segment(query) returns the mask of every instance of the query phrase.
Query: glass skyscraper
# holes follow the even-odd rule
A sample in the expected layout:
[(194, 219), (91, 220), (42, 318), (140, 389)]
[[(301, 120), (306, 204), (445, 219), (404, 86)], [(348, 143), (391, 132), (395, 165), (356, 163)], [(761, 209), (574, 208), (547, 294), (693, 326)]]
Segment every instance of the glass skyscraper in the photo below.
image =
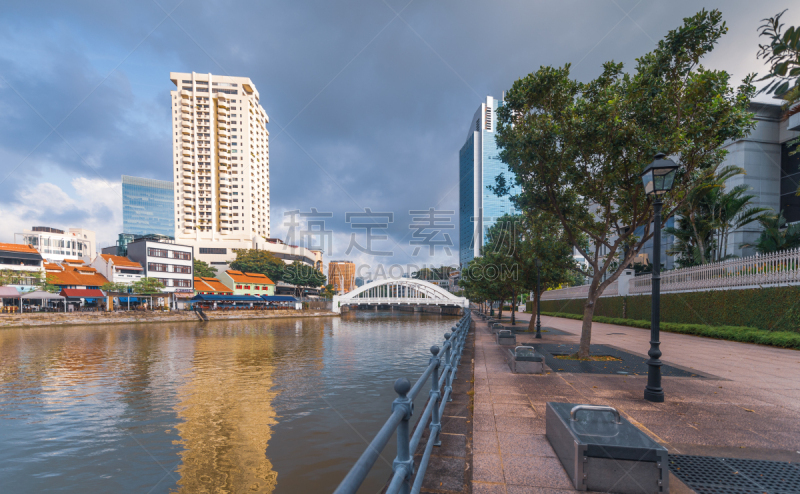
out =
[[(499, 151), (495, 142), (496, 120), (496, 109), (503, 103), (488, 95), (485, 102), (480, 105), (471, 122), (466, 141), (459, 154), (459, 233), (460, 245), (459, 260), (462, 267), (479, 254), (488, 230), (501, 215), (515, 213), (509, 197), (498, 197), (488, 188), (496, 183), (496, 175), (504, 174), (508, 185), (514, 185), (514, 176), (509, 172), (508, 167), (499, 160)], [(516, 194), (518, 187), (512, 186), (511, 195)]]
[(173, 182), (127, 176), (122, 175), (123, 212), (123, 232), (129, 234), (144, 235), (157, 234), (175, 238), (174, 188)]

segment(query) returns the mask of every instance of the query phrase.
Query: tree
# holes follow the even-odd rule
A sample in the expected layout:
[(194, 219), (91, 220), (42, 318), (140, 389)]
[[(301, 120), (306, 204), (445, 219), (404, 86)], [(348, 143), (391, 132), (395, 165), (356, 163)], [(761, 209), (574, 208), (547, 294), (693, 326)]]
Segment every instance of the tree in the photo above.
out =
[(108, 292), (114, 292), (127, 293), (131, 289), (132, 285), (127, 283), (113, 282), (109, 282), (101, 286), (101, 290)]
[(246, 272), (264, 274), (274, 282), (282, 281), (286, 265), (283, 261), (279, 259), (267, 251), (255, 249), (243, 249), (237, 251), (237, 257), (230, 265), (231, 269)]
[(323, 298), (331, 300), (335, 294), (336, 296), (336, 291), (334, 285), (332, 284), (329, 284), (325, 285), (323, 290), (321, 294)]
[(735, 92), (729, 85), (729, 74), (698, 66), (703, 56), (710, 52), (727, 29), (718, 10), (703, 10), (666, 35), (654, 50), (638, 59), (634, 74), (624, 73), (622, 64), (607, 62), (600, 76), (586, 84), (570, 79), (569, 64), (561, 68), (545, 67), (515, 82), (498, 113), (497, 141), (502, 161), (508, 165), (521, 192), (512, 198), (519, 211), (539, 210), (557, 217), (569, 243), (587, 260), (582, 272), (590, 281), (583, 320), (578, 358), (588, 358), (593, 314), (598, 297), (615, 281), (652, 236), (653, 199), (645, 195), (639, 175), (658, 151), (674, 157), (680, 166), (672, 193), (664, 197), (664, 219), (671, 217), (690, 191), (715, 171), (727, 153), (721, 146), (726, 140), (744, 137), (755, 125), (747, 107), (754, 91), (749, 75)]
[(672, 248), (667, 251), (667, 255), (677, 255), (678, 266), (685, 267), (720, 261), (731, 257), (727, 252), (730, 233), (757, 220), (759, 215), (771, 209), (764, 207), (755, 207), (750, 205), (756, 195), (747, 193), (750, 189), (748, 185), (741, 184), (726, 190), (726, 181), (736, 175), (745, 173), (743, 169), (735, 166), (727, 166), (690, 191), (678, 212), (679, 218), (676, 225), (665, 229), (665, 233), (674, 235), (676, 240)]
[[(541, 293), (537, 291), (537, 274), (540, 274), (540, 286), (542, 291), (557, 287), (571, 280), (578, 267), (572, 255), (572, 246), (566, 241), (559, 221), (551, 215), (538, 211), (532, 211), (525, 215), (505, 215), (497, 220), (487, 233), (487, 247), (508, 256), (504, 262), (514, 267), (518, 277), (517, 283), (512, 284), (509, 288), (513, 294), (518, 284), (520, 290), (513, 299), (515, 303), (512, 309), (512, 322), (518, 296), (526, 292), (534, 292), (534, 303), (538, 304)], [(532, 331), (535, 327), (535, 318), (531, 318), (528, 329)], [(536, 263), (537, 258), (542, 264), (541, 268), (537, 268)]]
[(754, 247), (757, 252), (764, 254), (796, 248), (800, 247), (800, 224), (795, 223), (786, 227), (787, 222), (783, 215), (783, 210), (778, 214), (767, 214), (760, 216), (759, 221), (763, 228), (755, 244), (745, 244), (744, 247)]
[(193, 266), (194, 276), (205, 278), (217, 278), (217, 272), (216, 268), (212, 267), (207, 263), (203, 261), (198, 259), (194, 259)]
[(291, 265), (287, 266), (283, 274), (283, 281), (296, 286), (296, 296), (302, 297), (302, 288), (309, 287), (318, 287), (324, 285), (326, 281), (326, 277), (316, 269), (298, 261), (294, 261)]
[[(770, 68), (769, 72), (757, 81), (770, 81), (758, 93), (774, 94), (784, 100), (785, 119), (800, 112), (800, 105), (794, 105), (800, 101), (800, 26), (791, 26), (784, 31), (784, 26), (781, 22), (781, 17), (787, 11), (785, 10), (771, 18), (761, 19), (764, 23), (759, 28), (759, 35), (770, 40), (769, 44), (759, 44), (758, 59), (764, 59)], [(797, 146), (800, 142), (800, 137), (788, 141), (787, 146)], [(792, 155), (798, 152), (798, 146), (788, 154)]]
[(165, 287), (161, 281), (156, 278), (145, 277), (134, 282), (130, 286), (133, 293), (140, 294), (156, 294), (161, 292)]

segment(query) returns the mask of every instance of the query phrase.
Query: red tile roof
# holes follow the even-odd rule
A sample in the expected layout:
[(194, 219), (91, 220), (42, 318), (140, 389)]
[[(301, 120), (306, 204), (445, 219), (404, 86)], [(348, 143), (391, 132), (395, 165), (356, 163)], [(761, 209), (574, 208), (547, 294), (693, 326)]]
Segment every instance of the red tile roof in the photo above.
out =
[(66, 288), (61, 290), (60, 295), (63, 296), (73, 298), (101, 298), (105, 297), (104, 293), (98, 289), (68, 289)]
[(140, 263), (131, 260), (126, 257), (114, 255), (106, 254), (100, 254), (103, 259), (107, 262), (111, 261), (115, 266), (124, 267), (129, 267), (135, 269), (143, 269)]
[(108, 280), (93, 268), (83, 267), (76, 267), (66, 266), (63, 271), (52, 272), (48, 272), (47, 277), (48, 283), (55, 285), (95, 286), (101, 286), (109, 282)]
[(23, 244), (0, 243), (0, 251), (15, 252), (32, 253), (39, 254), (38, 250), (29, 245)]
[(45, 262), (43, 267), (47, 270), (53, 270), (62, 271), (63, 269), (61, 266), (55, 263), (51, 263)]
[(207, 294), (232, 295), (234, 291), (215, 278), (210, 278), (194, 277), (195, 291), (199, 292), (203, 292)]
[(265, 275), (257, 273), (242, 273), (241, 271), (231, 270), (227, 270), (226, 273), (230, 276), (232, 280), (238, 283), (263, 284), (269, 284), (273, 285), (276, 284), (272, 281)]

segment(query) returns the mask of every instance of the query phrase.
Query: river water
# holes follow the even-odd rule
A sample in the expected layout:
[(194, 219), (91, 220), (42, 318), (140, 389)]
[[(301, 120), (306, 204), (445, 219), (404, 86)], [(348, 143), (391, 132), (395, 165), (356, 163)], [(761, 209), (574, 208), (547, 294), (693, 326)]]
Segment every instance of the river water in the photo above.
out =
[[(172, 492), (325, 493), (334, 489), (390, 414), (394, 379), (405, 376), (413, 383), (426, 367), (431, 345), (438, 344), (457, 318), (432, 314), (355, 312), (338, 317), (194, 323), (171, 323), (0, 330), (0, 492), (141, 493)], [(396, 445), (388, 445), (360, 492), (377, 494), (390, 474)], [(414, 408), (421, 411), (427, 388)]]

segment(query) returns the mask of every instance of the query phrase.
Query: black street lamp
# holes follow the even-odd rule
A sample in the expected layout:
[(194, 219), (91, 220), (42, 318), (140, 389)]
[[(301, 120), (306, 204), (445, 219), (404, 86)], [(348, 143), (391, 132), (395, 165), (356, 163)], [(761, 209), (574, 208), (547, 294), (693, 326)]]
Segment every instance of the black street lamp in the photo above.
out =
[(540, 278), (540, 270), (543, 262), (539, 259), (535, 259), (535, 264), (537, 268), (537, 279), (536, 304), (537, 308), (536, 321), (536, 330), (535, 339), (542, 339), (541, 333), (540, 310), (541, 301)]
[(665, 398), (664, 392), (661, 386), (661, 368), (660, 333), (660, 269), (661, 247), (661, 215), (662, 205), (661, 196), (672, 189), (678, 166), (672, 160), (666, 159), (665, 154), (659, 152), (652, 163), (648, 165), (641, 175), (646, 194), (653, 196), (654, 218), (652, 275), (651, 316), (651, 336), (648, 365), (648, 380), (644, 395), (645, 400), (653, 402), (664, 402)]

